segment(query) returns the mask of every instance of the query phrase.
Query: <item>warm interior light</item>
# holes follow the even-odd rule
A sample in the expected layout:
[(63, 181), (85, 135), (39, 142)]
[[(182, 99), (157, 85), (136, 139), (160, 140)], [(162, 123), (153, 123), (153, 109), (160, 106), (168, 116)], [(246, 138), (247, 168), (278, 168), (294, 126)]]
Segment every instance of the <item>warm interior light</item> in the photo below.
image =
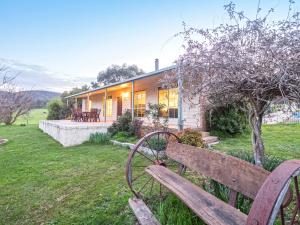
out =
[(121, 88), (127, 87), (127, 86), (126, 82), (125, 84), (121, 84)]
[(129, 92), (122, 92), (122, 97), (124, 98), (128, 98), (129, 96)]
[(88, 110), (90, 111), (91, 110), (92, 102), (93, 101), (89, 100)]

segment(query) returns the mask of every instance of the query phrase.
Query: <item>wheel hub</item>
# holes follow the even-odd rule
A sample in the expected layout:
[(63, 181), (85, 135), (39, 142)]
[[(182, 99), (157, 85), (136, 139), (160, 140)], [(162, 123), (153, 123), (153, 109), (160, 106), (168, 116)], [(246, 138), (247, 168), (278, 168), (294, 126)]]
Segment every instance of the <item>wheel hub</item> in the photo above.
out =
[(160, 160), (156, 160), (155, 163), (155, 165), (158, 165), (166, 167), (166, 163), (164, 161)]

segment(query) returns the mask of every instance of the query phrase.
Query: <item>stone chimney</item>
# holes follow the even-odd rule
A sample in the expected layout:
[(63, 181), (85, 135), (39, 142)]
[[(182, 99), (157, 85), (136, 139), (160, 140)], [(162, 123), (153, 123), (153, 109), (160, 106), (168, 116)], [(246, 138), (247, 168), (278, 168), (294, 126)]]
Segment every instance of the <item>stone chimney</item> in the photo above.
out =
[(159, 70), (159, 59), (156, 58), (155, 61), (155, 71)]

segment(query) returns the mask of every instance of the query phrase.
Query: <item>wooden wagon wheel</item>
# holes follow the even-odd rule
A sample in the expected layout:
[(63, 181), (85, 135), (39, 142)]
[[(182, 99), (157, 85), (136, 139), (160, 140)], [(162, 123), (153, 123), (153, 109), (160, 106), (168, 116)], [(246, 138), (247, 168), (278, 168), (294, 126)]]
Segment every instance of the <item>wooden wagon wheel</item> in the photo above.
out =
[[(300, 175), (300, 160), (290, 160), (286, 161), (276, 168), (268, 177), (265, 181), (258, 193), (254, 201), (248, 216), (247, 221), (247, 225), (270, 225), (274, 224), (276, 220), (281, 222), (281, 224), (300, 224), (300, 199), (298, 179)], [(287, 200), (287, 195), (291, 195), (290, 200)], [(292, 188), (294, 194), (290, 194), (292, 193), (288, 190)]]
[(172, 141), (179, 142), (178, 137), (174, 134), (170, 132), (164, 131), (157, 131), (148, 134), (138, 141), (134, 147), (129, 154), (126, 167), (126, 179), (130, 189), (137, 198), (140, 198), (146, 201), (153, 199), (154, 201), (155, 197), (163, 198), (166, 193), (166, 189), (159, 183), (154, 180), (155, 179), (145, 172), (145, 168), (151, 165), (160, 165), (177, 172), (182, 173), (184, 169), (182, 165), (174, 161), (167, 157), (166, 153), (166, 149), (168, 142)]

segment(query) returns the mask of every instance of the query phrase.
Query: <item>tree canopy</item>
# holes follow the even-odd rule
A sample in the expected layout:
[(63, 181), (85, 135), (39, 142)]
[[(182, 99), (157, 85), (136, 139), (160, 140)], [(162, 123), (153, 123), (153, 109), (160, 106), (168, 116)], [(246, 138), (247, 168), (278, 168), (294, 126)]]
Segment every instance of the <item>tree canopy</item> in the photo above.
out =
[(143, 74), (145, 72), (141, 69), (137, 67), (139, 66), (134, 65), (130, 65), (124, 64), (120, 66), (118, 65), (112, 65), (105, 70), (100, 72), (99, 73), (97, 77), (97, 83), (95, 82), (92, 83), (92, 87), (94, 88), (99, 86), (106, 85), (112, 83), (113, 83), (134, 77), (135, 76)]
[(231, 103), (237, 100), (245, 102), (250, 115), (249, 119), (252, 130), (252, 142), (255, 159), (257, 164), (261, 165), (264, 155), (264, 147), (261, 135), (262, 118), (272, 101), (280, 97), (295, 101), (300, 101), (300, 33), (299, 12), (292, 13), (293, 2), (291, 0), (286, 19), (275, 21), (269, 21), (269, 15), (275, 10), (271, 9), (263, 16), (262, 11), (258, 5), (256, 17), (253, 19), (247, 17), (243, 11), (237, 11), (234, 2), (224, 6), (232, 22), (231, 24), (222, 24), (213, 29), (204, 29), (188, 28), (184, 26), (184, 31), (180, 34), (184, 36), (185, 42), (185, 53), (179, 57), (177, 61), (178, 69), (177, 74), (179, 79), (183, 79), (184, 89), (184, 93), (191, 98), (195, 96), (203, 95), (206, 99), (214, 104), (224, 104)]

